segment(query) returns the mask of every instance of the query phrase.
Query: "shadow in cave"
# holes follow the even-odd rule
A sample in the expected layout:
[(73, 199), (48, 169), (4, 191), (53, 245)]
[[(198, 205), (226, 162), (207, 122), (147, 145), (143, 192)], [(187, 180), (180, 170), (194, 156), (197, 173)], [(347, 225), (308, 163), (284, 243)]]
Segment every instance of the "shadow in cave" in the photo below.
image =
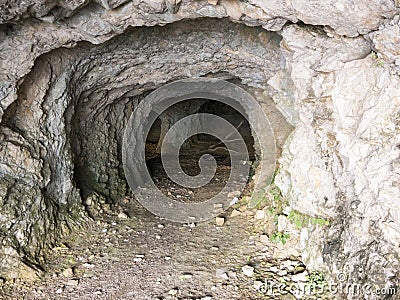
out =
[[(165, 126), (170, 128), (175, 122), (189, 114), (197, 114), (204, 113), (216, 115), (223, 118), (232, 124), (239, 132), (246, 145), (251, 164), (253, 167), (256, 160), (256, 152), (254, 146), (254, 140), (249, 123), (242, 114), (227, 104), (218, 101), (205, 99), (190, 99), (178, 103), (170, 107), (161, 114), (152, 125), (146, 139), (146, 146), (145, 151), (147, 167), (155, 184), (165, 195), (178, 201), (187, 202), (202, 202), (218, 194), (224, 187), (229, 179), (231, 168), (231, 158), (228, 150), (225, 144), (219, 139), (211, 135), (202, 133), (189, 137), (180, 148), (179, 157), (180, 166), (185, 173), (190, 176), (195, 176), (199, 174), (201, 170), (199, 164), (200, 157), (208, 153), (215, 158), (217, 165), (216, 173), (209, 183), (199, 188), (186, 188), (176, 183), (168, 177), (163, 167), (161, 157), (160, 150), (162, 143), (164, 129), (163, 122), (169, 123)], [(254, 168), (252, 167), (249, 174), (246, 174), (250, 180), (254, 172)]]

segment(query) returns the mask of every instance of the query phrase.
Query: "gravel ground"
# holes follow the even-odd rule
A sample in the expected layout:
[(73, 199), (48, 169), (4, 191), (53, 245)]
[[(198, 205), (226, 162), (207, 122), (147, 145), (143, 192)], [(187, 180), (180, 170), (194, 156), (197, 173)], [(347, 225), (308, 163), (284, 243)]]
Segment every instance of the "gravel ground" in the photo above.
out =
[[(295, 299), (292, 295), (280, 291), (272, 293), (262, 293), (258, 287), (267, 280), (290, 283), (293, 277), (306, 274), (304, 265), (295, 257), (278, 260), (274, 258), (274, 252), (277, 245), (271, 242), (265, 234), (267, 223), (257, 217), (257, 210), (247, 208), (246, 203), (240, 202), (224, 213), (217, 225), (216, 220), (198, 224), (178, 224), (162, 220), (148, 212), (134, 200), (127, 198), (120, 211), (107, 210), (89, 226), (54, 248), (48, 260), (47, 273), (37, 281), (31, 283), (16, 281), (3, 284), (2, 299), (136, 299), (140, 300), (169, 299), (228, 300), (265, 299)], [(173, 196), (182, 195), (182, 199), (193, 202), (193, 198), (200, 199), (208, 193), (212, 193), (220, 189), (227, 166), (222, 166), (219, 170), (222, 177), (200, 193), (178, 188), (171, 189), (171, 182), (163, 182), (160, 175), (159, 185), (166, 193), (173, 190)]]

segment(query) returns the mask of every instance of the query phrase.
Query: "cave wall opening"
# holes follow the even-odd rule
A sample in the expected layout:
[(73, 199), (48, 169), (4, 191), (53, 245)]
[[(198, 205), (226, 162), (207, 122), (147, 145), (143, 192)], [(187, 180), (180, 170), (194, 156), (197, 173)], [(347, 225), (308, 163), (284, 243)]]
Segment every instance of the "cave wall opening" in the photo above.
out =
[[(275, 128), (279, 128), (280, 148), (292, 128), (275, 106), (268, 92), (267, 80), (280, 68), (279, 35), (229, 22), (207, 19), (196, 22), (190, 21), (177, 23), (163, 27), (155, 27), (140, 29), (131, 29), (103, 44), (93, 45), (84, 42), (71, 49), (60, 48), (40, 56), (20, 87), (17, 105), (10, 106), (5, 114), (5, 121), (12, 119), (12, 132), (6, 136), (12, 148), (11, 136), (30, 151), (23, 155), (8, 151), (11, 162), (17, 157), (25, 160), (26, 168), (20, 177), (24, 183), (24, 190), (13, 190), (12, 186), (20, 183), (11, 181), (7, 186), (8, 199), (23, 198), (28, 204), (23, 215), (7, 213), (9, 221), (4, 223), (4, 242), (12, 249), (16, 249), (15, 257), (25, 257), (32, 265), (43, 263), (43, 251), (59, 236), (72, 230), (86, 216), (82, 204), (93, 214), (103, 205), (114, 206), (129, 193), (121, 162), (122, 137), (128, 119), (135, 106), (150, 92), (166, 83), (179, 79), (205, 76), (236, 81), (266, 107), (266, 112), (273, 119)], [(18, 258), (14, 262), (3, 267), (6, 274), (10, 269), (17, 270)], [(11, 201), (9, 213), (14, 205), (21, 205), (20, 201)], [(27, 182), (34, 187), (25, 192)], [(29, 239), (18, 232), (30, 233)], [(3, 132), (9, 129), (2, 124)], [(18, 270), (10, 275), (17, 276)]]

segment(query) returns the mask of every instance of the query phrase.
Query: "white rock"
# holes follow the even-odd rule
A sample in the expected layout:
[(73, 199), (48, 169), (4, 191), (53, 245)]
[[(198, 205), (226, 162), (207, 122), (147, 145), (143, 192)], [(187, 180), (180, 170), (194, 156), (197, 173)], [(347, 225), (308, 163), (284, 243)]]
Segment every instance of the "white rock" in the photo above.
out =
[(73, 274), (73, 270), (70, 268), (68, 268), (62, 271), (62, 275), (65, 277), (71, 277), (75, 274)]
[(128, 219), (128, 217), (124, 212), (120, 212), (118, 215), (118, 218), (121, 219)]
[(231, 217), (236, 217), (242, 214), (241, 213), (239, 210), (234, 209), (231, 214)]
[(173, 296), (177, 295), (178, 291), (177, 289), (171, 289), (168, 293), (168, 294)]
[(256, 290), (259, 291), (262, 286), (263, 286), (263, 282), (259, 281), (255, 281), (253, 285)]
[(283, 232), (287, 230), (288, 228), (288, 222), (287, 217), (283, 215), (279, 215), (278, 218), (278, 228), (277, 228), (279, 232)]
[(308, 276), (308, 272), (306, 271), (304, 272), (293, 275), (291, 279), (293, 280), (291, 281), (298, 282), (306, 282), (308, 281), (307, 276)]
[(238, 197), (233, 197), (229, 204), (229, 206), (236, 205), (234, 204), (238, 203), (239, 200)]
[(280, 270), (275, 266), (271, 266), (273, 267), (270, 267), (270, 271), (276, 273)]
[(77, 279), (70, 279), (72, 280), (68, 280), (67, 285), (70, 286), (77, 286), (79, 284), (79, 280)]
[(255, 216), (255, 217), (257, 220), (261, 220), (265, 218), (265, 211), (263, 210), (257, 210)]
[(247, 266), (243, 266), (242, 269), (243, 274), (247, 276), (248, 277), (252, 277), (254, 273), (254, 268), (250, 266), (246, 265)]
[(229, 279), (227, 272), (223, 269), (217, 269), (216, 272), (216, 277), (220, 279), (227, 280)]
[(223, 226), (225, 222), (225, 219), (222, 217), (216, 217), (216, 225), (219, 226)]
[(260, 242), (264, 244), (269, 244), (270, 242), (268, 235), (260, 235)]

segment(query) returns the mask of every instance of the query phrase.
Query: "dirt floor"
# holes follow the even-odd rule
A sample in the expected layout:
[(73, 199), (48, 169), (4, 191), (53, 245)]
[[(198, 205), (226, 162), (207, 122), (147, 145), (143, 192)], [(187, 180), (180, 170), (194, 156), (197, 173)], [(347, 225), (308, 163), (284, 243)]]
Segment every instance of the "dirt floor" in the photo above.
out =
[[(281, 295), (274, 297), (268, 297), (258, 292), (254, 286), (256, 280), (279, 276), (269, 270), (280, 263), (272, 258), (274, 244), (258, 243), (259, 237), (254, 231), (253, 213), (249, 212), (233, 217), (228, 217), (223, 226), (217, 226), (214, 222), (191, 225), (174, 224), (160, 220), (133, 202), (132, 213), (136, 216), (128, 219), (110, 218), (101, 220), (88, 232), (83, 232), (74, 240), (54, 249), (49, 266), (51, 271), (42, 281), (30, 284), (10, 284), (3, 295), (4, 299), (161, 299), (283, 299)], [(254, 275), (250, 277), (246, 276), (241, 269), (245, 266), (254, 266)]]
[[(304, 274), (305, 266), (295, 257), (276, 259), (275, 251), (282, 245), (271, 242), (267, 235), (275, 219), (263, 215), (266, 211), (247, 208), (246, 196), (236, 204), (222, 215), (223, 224), (216, 224), (216, 220), (197, 224), (179, 224), (162, 220), (147, 211), (133, 199), (128, 197), (119, 211), (106, 211), (90, 226), (54, 249), (49, 258), (47, 274), (41, 280), (32, 283), (14, 282), (6, 282), (3, 286), (3, 299), (136, 299), (140, 300), (171, 299), (225, 300), (268, 299), (295, 299), (292, 295), (282, 290), (271, 292), (267, 292), (259, 287), (266, 282), (289, 282), (298, 274)], [(222, 188), (230, 167), (223, 163), (218, 168), (217, 176), (206, 188), (199, 192), (177, 187), (163, 177), (162, 170), (154, 166), (152, 171), (155, 180), (164, 193), (184, 201), (196, 201), (219, 191)]]

